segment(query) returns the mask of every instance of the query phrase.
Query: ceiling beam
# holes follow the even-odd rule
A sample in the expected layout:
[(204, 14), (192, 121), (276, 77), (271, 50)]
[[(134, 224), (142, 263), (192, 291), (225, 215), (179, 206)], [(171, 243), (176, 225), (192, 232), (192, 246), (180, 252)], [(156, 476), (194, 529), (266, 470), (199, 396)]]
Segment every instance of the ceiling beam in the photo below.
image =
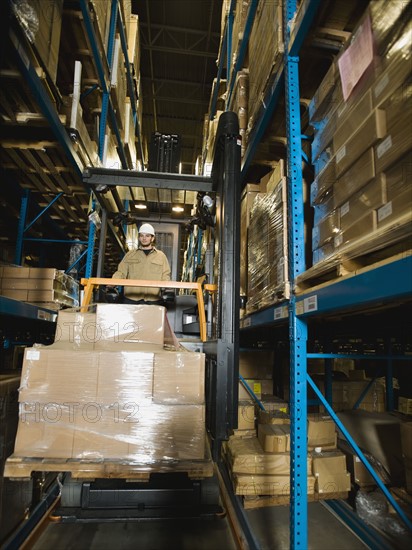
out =
[[(153, 79), (147, 76), (141, 76), (141, 80), (146, 81), (150, 81), (159, 82), (165, 85), (171, 84), (176, 85), (181, 85), (186, 87), (190, 86), (194, 87), (199, 88), (199, 81), (192, 81), (172, 79), (159, 77), (154, 77)], [(212, 89), (212, 85), (211, 83), (206, 85), (207, 88)]]
[[(196, 34), (203, 37), (207, 38), (209, 34), (207, 31), (185, 27), (181, 27), (166, 25), (155, 24), (151, 24), (152, 29), (164, 30), (169, 32), (178, 33), (180, 32), (185, 34), (189, 33), (192, 34)], [(220, 33), (214, 32), (210, 35), (220, 40)], [(140, 26), (143, 29), (149, 28), (147, 23), (141, 23)]]
[(190, 49), (177, 48), (158, 46), (143, 44), (143, 49), (153, 52), (170, 53), (174, 55), (187, 55), (203, 57), (203, 58), (207, 57), (213, 59), (217, 59), (217, 54), (214, 52), (209, 52), (198, 50)]

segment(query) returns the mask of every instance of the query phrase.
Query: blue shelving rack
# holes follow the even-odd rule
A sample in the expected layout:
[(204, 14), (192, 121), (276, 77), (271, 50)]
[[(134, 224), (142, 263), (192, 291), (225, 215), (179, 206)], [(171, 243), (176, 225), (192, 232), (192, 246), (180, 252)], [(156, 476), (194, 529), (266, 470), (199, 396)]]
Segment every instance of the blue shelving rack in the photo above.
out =
[[(304, 549), (308, 548), (306, 481), (307, 475), (306, 412), (308, 403), (307, 396), (307, 384), (316, 392), (313, 382), (307, 373), (307, 359), (321, 357), (327, 360), (338, 356), (331, 354), (307, 354), (308, 321), (312, 318), (333, 312), (354, 311), (383, 303), (389, 303), (412, 298), (412, 256), (404, 255), (370, 269), (360, 270), (355, 274), (314, 290), (308, 290), (296, 295), (294, 291), (295, 280), (306, 270), (303, 256), (304, 244), (304, 225), (302, 191), (302, 139), (300, 123), (299, 54), (301, 47), (320, 5), (320, 0), (304, 0), (297, 11), (297, 0), (286, 0), (285, 5), (285, 18), (286, 40), (284, 61), (264, 99), (262, 108), (250, 136), (242, 162), (241, 181), (246, 184), (247, 173), (257, 148), (272, 118), (279, 99), (284, 91), (286, 101), (288, 189), (289, 276), (293, 297), (240, 319), (240, 328), (245, 330), (289, 324), (291, 386), (290, 401), (291, 425), (291, 489), (290, 540), (291, 548)], [(259, 0), (251, 0), (242, 41), (239, 48), (239, 60), (228, 82), (228, 106), (238, 70), (242, 67), (243, 55), (246, 49)], [(393, 394), (391, 364), (395, 358), (405, 362), (411, 359), (406, 356), (374, 355), (375, 359), (386, 363), (387, 395), (388, 404), (393, 410)], [(409, 520), (365, 459), (364, 463), (390, 502), (406, 525), (410, 527)], [(335, 414), (327, 400), (317, 390), (318, 397), (363, 461), (364, 456)], [(365, 538), (366, 529), (353, 527), (354, 516), (337, 504), (332, 509)], [(226, 26), (224, 38), (227, 50), (231, 53), (231, 39), (227, 36), (230, 26)], [(219, 61), (218, 74), (219, 80), (225, 59), (223, 50)], [(346, 357), (362, 360), (370, 356), (350, 354)], [(332, 380), (330, 376), (325, 395), (331, 395)], [(230, 25), (230, 16), (237, 2), (231, 1), (228, 19)], [(388, 281), (396, 281), (396, 285), (388, 285)], [(214, 116), (212, 100), (211, 119)]]
[[(132, 168), (127, 161), (119, 129), (110, 95), (110, 88), (105, 67), (112, 67), (115, 36), (117, 31), (120, 35), (122, 50), (125, 59), (126, 75), (131, 101), (135, 131), (137, 137), (141, 160), (144, 167), (144, 161), (139, 122), (137, 118), (136, 99), (132, 80), (131, 67), (128, 55), (124, 25), (118, 0), (111, 0), (111, 14), (107, 53), (106, 59), (101, 58), (87, 0), (80, 0), (80, 6), (86, 31), (92, 51), (93, 60), (97, 71), (100, 89), (102, 90), (102, 109), (100, 121), (98, 151), (101, 160), (103, 155), (105, 130), (109, 119), (117, 141), (117, 148), (122, 168), (127, 169)], [(64, 126), (61, 122), (55, 107), (27, 54), (24, 45), (11, 27), (10, 38), (15, 50), (17, 64), (25, 81), (36, 98), (41, 111), (46, 119), (53, 133), (79, 178), (82, 179), (83, 165)], [(24, 234), (40, 217), (44, 215), (53, 203), (59, 199), (62, 194), (58, 194), (44, 209), (37, 208), (41, 212), (35, 219), (28, 223), (26, 218), (28, 197), (23, 197), (21, 210), (24, 215), (20, 217), (20, 222), (16, 246), (15, 263), (20, 265), (24, 241), (29, 240)], [(82, 243), (87, 245), (86, 260), (86, 277), (92, 276), (94, 257), (95, 259), (94, 247), (96, 228), (94, 223), (90, 221), (88, 239)], [(123, 249), (122, 243), (109, 221), (108, 225), (119, 247)], [(54, 242), (65, 242), (69, 244), (79, 244), (79, 241), (62, 239)], [(43, 242), (50, 242), (47, 238)]]

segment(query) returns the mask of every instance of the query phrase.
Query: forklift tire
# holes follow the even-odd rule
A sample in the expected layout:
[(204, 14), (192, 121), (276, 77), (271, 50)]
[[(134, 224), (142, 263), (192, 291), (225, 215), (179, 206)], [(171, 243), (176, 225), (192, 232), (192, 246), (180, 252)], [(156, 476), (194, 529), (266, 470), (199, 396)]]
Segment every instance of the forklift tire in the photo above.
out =
[(61, 493), (61, 507), (80, 508), (81, 506), (81, 502), (82, 488), (83, 484), (82, 480), (73, 480), (69, 474), (68, 474), (62, 486)]
[(201, 480), (201, 504), (204, 506), (220, 506), (220, 495), (219, 482), (216, 473), (214, 476), (209, 478), (205, 478)]

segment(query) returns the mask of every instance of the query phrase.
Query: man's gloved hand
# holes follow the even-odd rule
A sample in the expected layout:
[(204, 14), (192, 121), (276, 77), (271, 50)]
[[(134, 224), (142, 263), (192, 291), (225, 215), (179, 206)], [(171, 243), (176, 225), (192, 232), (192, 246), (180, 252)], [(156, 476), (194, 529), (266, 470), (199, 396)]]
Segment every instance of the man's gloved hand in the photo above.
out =
[(166, 303), (174, 303), (175, 301), (175, 290), (173, 289), (162, 289), (161, 294), (162, 296), (162, 300)]

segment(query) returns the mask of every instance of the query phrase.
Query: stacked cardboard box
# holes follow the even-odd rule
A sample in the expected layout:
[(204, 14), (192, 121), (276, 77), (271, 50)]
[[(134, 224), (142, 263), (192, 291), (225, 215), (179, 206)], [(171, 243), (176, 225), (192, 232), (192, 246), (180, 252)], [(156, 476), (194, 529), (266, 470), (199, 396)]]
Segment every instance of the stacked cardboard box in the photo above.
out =
[[(257, 436), (250, 430), (244, 435), (237, 433), (230, 437), (224, 448), (224, 455), (231, 472), (235, 493), (246, 497), (269, 496), (280, 496), (288, 498), (290, 494), (290, 440), (291, 432), (290, 417), (284, 412), (258, 410)], [(308, 495), (315, 493), (321, 497), (334, 498), (350, 491), (350, 475), (347, 470), (345, 455), (337, 449), (337, 437), (335, 425), (330, 416), (318, 415), (309, 415), (307, 428), (308, 438), (307, 471)]]
[[(315, 130), (312, 151), (316, 177), (311, 187), (311, 204), (314, 210), (314, 224), (312, 238), (313, 264), (336, 257), (341, 253), (367, 253), (378, 247), (388, 246), (410, 235), (410, 218), (412, 197), (409, 191), (412, 141), (408, 123), (412, 116), (408, 79), (411, 74), (411, 61), (409, 43), (411, 24), (397, 25), (403, 8), (399, 7), (388, 14), (385, 3), (380, 0), (371, 4), (347, 46), (330, 68), (309, 106), (310, 121)], [(390, 231), (395, 222), (401, 229), (394, 233)], [(354, 58), (364, 61), (361, 71)], [(374, 55), (374, 41), (380, 56)]]
[[(290, 496), (290, 452), (283, 450), (275, 452), (265, 452), (256, 437), (242, 438), (231, 436), (225, 448), (227, 460), (231, 470), (235, 493), (244, 496), (277, 495)], [(315, 478), (308, 474), (308, 494), (313, 494)], [(288, 438), (287, 434), (283, 434), (282, 440), (284, 444), (281, 449), (285, 449)], [(311, 473), (311, 459), (308, 455), (308, 473)]]
[(70, 276), (61, 271), (54, 268), (37, 268), (13, 266), (2, 266), (0, 273), (0, 294), (9, 298), (34, 304), (51, 309), (58, 309), (63, 306), (74, 307), (79, 305), (79, 285), (77, 281)]
[(260, 2), (257, 7), (248, 45), (249, 49), (248, 53), (250, 61), (249, 66), (249, 74), (248, 137), (252, 132), (259, 115), (260, 110), (264, 104), (265, 95), (276, 77), (279, 68), (283, 60), (284, 44), (283, 17), (283, 0), (276, 0), (269, 2)]
[(289, 298), (289, 287), (287, 261), (287, 218), (286, 179), (284, 175), (284, 163), (279, 163), (276, 169), (271, 172), (260, 185), (265, 185), (267, 192), (257, 194), (254, 199), (251, 211), (248, 232), (248, 290), (246, 308), (246, 313), (251, 313), (285, 298)]
[(50, 346), (37, 346), (26, 349), (19, 393), (20, 415), (14, 455), (22, 457), (40, 457), (85, 460), (119, 459), (147, 464), (165, 460), (192, 460), (205, 458), (204, 354), (165, 348), (165, 307), (155, 306), (97, 304), (96, 312), (64, 311), (58, 315), (56, 342)]
[(55, 83), (56, 81), (60, 42), (60, 38), (62, 26), (63, 0), (33, 0), (29, 5), (23, 2), (14, 2), (12, 6), (18, 19), (28, 38), (34, 47), (34, 53), (38, 61), (47, 72), (51, 80)]
[[(251, 219), (251, 212), (254, 200), (256, 196), (260, 191), (260, 184), (249, 184), (246, 185), (242, 192), (241, 201), (240, 241), (240, 294), (245, 297), (247, 296), (248, 288), (248, 241), (249, 227)], [(244, 307), (241, 311), (241, 316), (245, 314)]]

